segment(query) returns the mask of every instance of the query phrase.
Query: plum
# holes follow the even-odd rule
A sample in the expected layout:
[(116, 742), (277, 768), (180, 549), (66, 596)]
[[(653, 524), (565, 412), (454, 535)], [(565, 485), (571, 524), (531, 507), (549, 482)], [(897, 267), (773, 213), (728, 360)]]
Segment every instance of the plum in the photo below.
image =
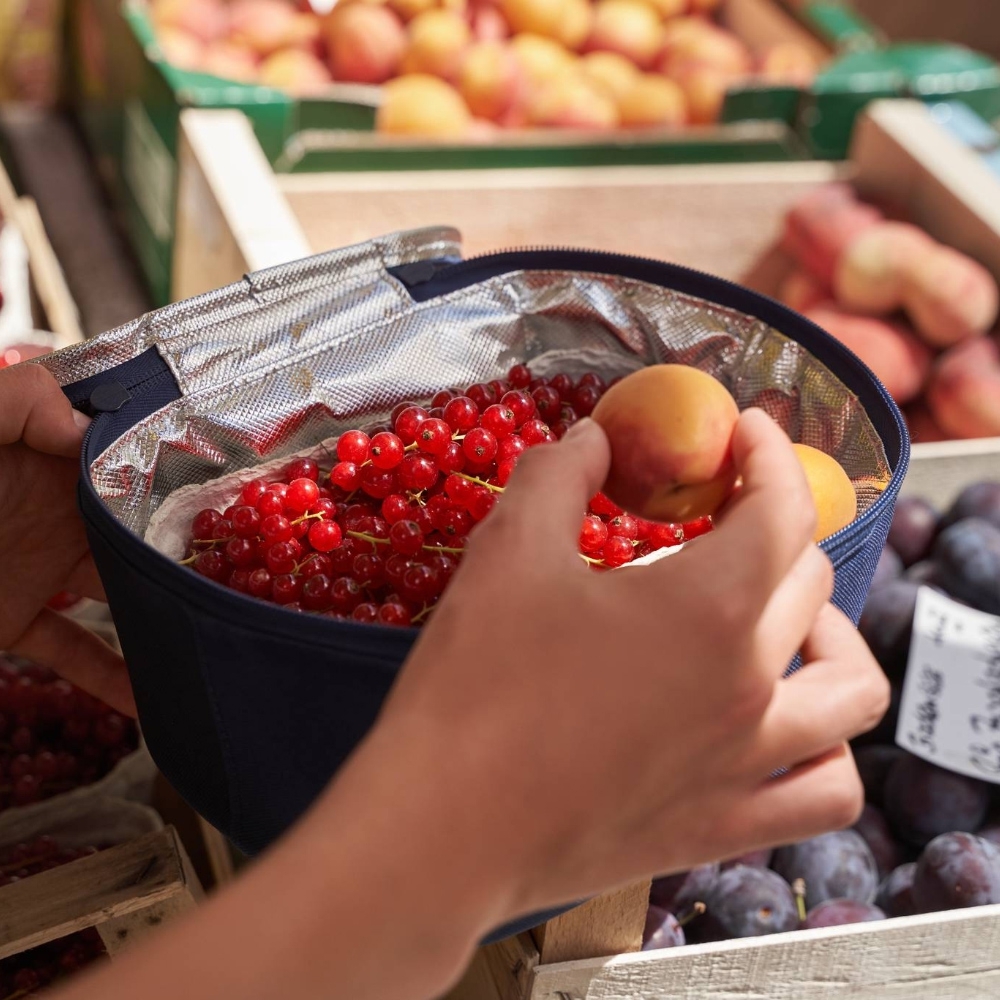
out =
[(879, 880), (876, 860), (862, 836), (853, 829), (824, 834), (799, 843), (780, 848), (775, 852), (772, 868), (789, 883), (802, 878), (805, 884), (805, 901), (809, 910), (828, 899), (845, 898), (867, 903), (874, 901)]
[(647, 911), (642, 947), (643, 951), (683, 946), (686, 942), (683, 928), (674, 915), (667, 910), (654, 906), (650, 906)]
[(983, 518), (967, 518), (948, 527), (940, 534), (934, 549), (934, 558), (938, 567), (941, 586), (952, 596), (982, 611), (992, 614), (1000, 614), (1000, 528)]
[(900, 681), (905, 673), (910, 647), (912, 628), (919, 584), (905, 580), (898, 580), (870, 592), (861, 617), (859, 629), (873, 654), (891, 680)]
[(857, 748), (854, 752), (855, 762), (865, 790), (866, 801), (880, 808), (883, 803), (885, 781), (891, 767), (905, 755), (905, 751), (895, 745), (883, 744), (870, 744)]
[(890, 917), (913, 916), (917, 911), (913, 897), (913, 884), (917, 866), (915, 862), (909, 862), (894, 869), (880, 884), (876, 898), (876, 905)]
[(694, 903), (705, 900), (710, 888), (719, 875), (720, 866), (716, 863), (699, 866), (689, 871), (654, 879), (650, 890), (650, 904), (674, 912), (683, 912), (689, 910)]
[(886, 779), (884, 795), (884, 811), (889, 824), (896, 836), (920, 848), (942, 834), (955, 831), (974, 833), (984, 822), (990, 802), (990, 790), (986, 783), (946, 770), (912, 755), (906, 755), (892, 766)]
[(988, 841), (965, 832), (954, 832), (941, 835), (929, 843), (917, 861), (913, 883), (913, 896), (918, 912), (930, 912), (1000, 903), (1000, 849)]
[(882, 551), (872, 580), (870, 589), (874, 590), (894, 581), (902, 575), (904, 567), (899, 555), (890, 547), (886, 546)]
[(904, 580), (920, 585), (935, 587), (940, 589), (940, 575), (936, 563), (929, 558), (916, 563), (906, 570), (903, 576)]
[(905, 567), (909, 567), (925, 558), (929, 553), (938, 529), (939, 517), (937, 512), (926, 500), (912, 497), (902, 497), (897, 502), (887, 542), (900, 557)]
[(831, 899), (819, 904), (810, 911), (801, 925), (801, 929), (810, 929), (845, 925), (882, 920), (886, 919), (886, 914), (877, 906), (848, 899)]
[(880, 877), (885, 877), (902, 862), (902, 847), (897, 843), (883, 814), (878, 808), (870, 804), (866, 804), (861, 816), (853, 829), (862, 836), (875, 859)]
[(746, 866), (737, 866), (721, 873), (705, 899), (706, 913), (691, 924), (691, 935), (701, 941), (718, 941), (734, 938), (744, 938), (793, 930), (799, 925), (799, 917), (795, 897), (787, 882), (771, 870)]
[(1000, 848), (1000, 823), (996, 822), (991, 823), (977, 831), (977, 836), (991, 843)]
[(968, 518), (982, 518), (1000, 529), (1000, 482), (979, 482), (964, 489), (946, 513), (942, 522), (943, 529)]
[(773, 855), (773, 849), (762, 849), (764, 850), (751, 851), (732, 859), (727, 860), (720, 865), (723, 871), (740, 865), (751, 867), (766, 868), (770, 867), (771, 862)]

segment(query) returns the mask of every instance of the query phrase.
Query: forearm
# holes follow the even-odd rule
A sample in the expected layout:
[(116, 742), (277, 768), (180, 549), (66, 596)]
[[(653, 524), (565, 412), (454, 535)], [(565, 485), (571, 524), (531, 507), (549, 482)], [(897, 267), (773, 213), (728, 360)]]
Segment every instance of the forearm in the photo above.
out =
[(423, 1000), (439, 995), (459, 976), (479, 936), (502, 915), (503, 895), (488, 866), (481, 869), (482, 837), (466, 851), (472, 821), (458, 781), (443, 772), (438, 754), (371, 744), (365, 746), (296, 830), (234, 885), (194, 913), (96, 975), (69, 988), (59, 1000), (164, 1000), (235, 997), (245, 1000), (272, 1000), (280, 994), (302, 1000)]

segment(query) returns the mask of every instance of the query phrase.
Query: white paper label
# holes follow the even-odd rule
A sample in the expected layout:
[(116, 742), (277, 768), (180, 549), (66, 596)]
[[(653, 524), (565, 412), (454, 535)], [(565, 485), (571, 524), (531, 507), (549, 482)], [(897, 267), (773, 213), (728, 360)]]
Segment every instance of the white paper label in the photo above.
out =
[(903, 687), (896, 741), (901, 748), (951, 771), (1000, 784), (1000, 618), (961, 605), (931, 588), (924, 587), (918, 592), (911, 648)]

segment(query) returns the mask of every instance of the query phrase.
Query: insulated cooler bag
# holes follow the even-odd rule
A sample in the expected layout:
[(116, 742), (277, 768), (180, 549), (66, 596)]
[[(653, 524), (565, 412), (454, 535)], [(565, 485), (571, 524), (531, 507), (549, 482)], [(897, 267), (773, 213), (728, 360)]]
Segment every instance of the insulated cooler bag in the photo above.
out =
[[(75, 406), (95, 417), (85, 441), (78, 499), (130, 672), (145, 738), (160, 769), (193, 806), (246, 853), (257, 854), (296, 821), (370, 727), (417, 633), (290, 611), (223, 587), (177, 564), (179, 553), (145, 538), (176, 491), (292, 454), (304, 454), (348, 428), (377, 423), (402, 399), (425, 400), (442, 387), (502, 377), (513, 363), (528, 361), (536, 374), (596, 370), (609, 377), (655, 362), (679, 362), (702, 368), (725, 382), (741, 407), (762, 406), (794, 437), (835, 455), (852, 478), (859, 498), (859, 517), (822, 545), (836, 566), (835, 603), (857, 622), (886, 535), (910, 451), (903, 418), (878, 380), (853, 354), (810, 322), (770, 299), (723, 280), (668, 263), (565, 248), (510, 251), (462, 261), (458, 234), (448, 228), (397, 234), (254, 274), (229, 287), (155, 311), (115, 331), (43, 359)], [(540, 921), (536, 914), (497, 933), (511, 933)]]

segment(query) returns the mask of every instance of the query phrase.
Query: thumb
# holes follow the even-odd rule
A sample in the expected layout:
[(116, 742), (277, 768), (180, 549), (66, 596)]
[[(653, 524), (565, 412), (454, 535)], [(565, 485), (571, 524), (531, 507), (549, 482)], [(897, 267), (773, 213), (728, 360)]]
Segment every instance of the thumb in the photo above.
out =
[(22, 441), (30, 448), (53, 455), (75, 457), (79, 454), (84, 431), (90, 422), (88, 418), (74, 410), (53, 376), (41, 366), (28, 363), (0, 371), (0, 445)]
[(585, 418), (575, 423), (558, 443), (533, 447), (523, 453), (510, 479), (503, 497), (489, 520), (496, 518), (517, 526), (519, 542), (528, 538), (533, 551), (558, 549), (575, 551), (582, 518), (589, 500), (603, 486), (610, 464), (610, 447), (603, 429), (593, 420)]

